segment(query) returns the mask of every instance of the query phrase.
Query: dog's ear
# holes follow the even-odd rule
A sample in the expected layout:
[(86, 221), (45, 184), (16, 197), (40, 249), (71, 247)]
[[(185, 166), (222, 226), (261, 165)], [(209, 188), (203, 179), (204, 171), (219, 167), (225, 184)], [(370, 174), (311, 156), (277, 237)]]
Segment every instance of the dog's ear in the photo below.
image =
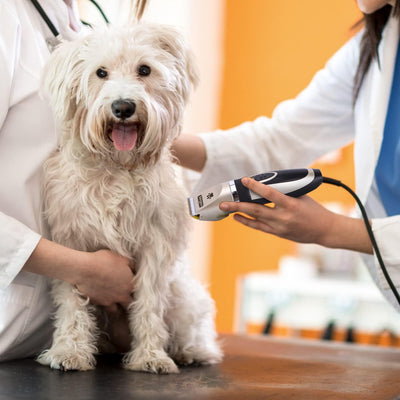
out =
[(82, 60), (79, 54), (83, 39), (70, 42), (64, 42), (57, 47), (48, 60), (43, 71), (41, 85), (41, 93), (44, 97), (49, 99), (57, 119), (64, 122), (72, 119), (76, 111), (77, 99), (77, 89), (79, 85), (80, 72)]
[(182, 33), (177, 29), (171, 26), (165, 25), (155, 25), (153, 28), (153, 33), (156, 32), (157, 38), (157, 45), (163, 50), (175, 57), (175, 64), (182, 77), (180, 88), (182, 90), (181, 94), (185, 102), (188, 101), (191, 89), (197, 87), (199, 80), (199, 71), (195, 57), (189, 46), (188, 42)]

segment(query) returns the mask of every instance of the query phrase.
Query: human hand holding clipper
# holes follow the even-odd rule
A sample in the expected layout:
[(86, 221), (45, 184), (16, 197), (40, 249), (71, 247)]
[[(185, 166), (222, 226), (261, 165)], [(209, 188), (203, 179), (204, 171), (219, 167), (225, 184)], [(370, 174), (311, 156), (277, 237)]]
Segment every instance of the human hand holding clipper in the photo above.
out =
[[(314, 243), (333, 248), (343, 248), (372, 254), (372, 247), (362, 220), (333, 213), (309, 197), (304, 195), (317, 188), (329, 178), (323, 177), (320, 170), (308, 168), (297, 169), (273, 171), (253, 176), (254, 180), (247, 177), (226, 182), (207, 189), (189, 198), (189, 207), (192, 216), (200, 220), (213, 221), (223, 219), (231, 213), (241, 213), (246, 215), (235, 214), (234, 219), (239, 222), (249, 227), (287, 239), (302, 243)], [(273, 202), (273, 207), (264, 205)]]
[[(188, 199), (190, 212), (193, 218), (208, 221), (216, 221), (224, 218), (228, 216), (230, 212), (223, 211), (219, 208), (219, 204), (224, 201), (245, 202), (264, 204), (271, 202), (267, 198), (254, 192), (243, 185), (240, 178), (216, 185), (194, 195)], [(274, 171), (254, 175), (252, 178), (264, 185), (268, 185), (276, 189), (282, 193), (292, 197), (299, 197), (317, 188), (322, 182), (322, 175), (319, 169), (304, 168), (299, 169), (293, 169)]]
[(261, 183), (251, 178), (245, 177), (241, 181), (244, 186), (252, 191), (269, 200), (270, 205), (266, 206), (261, 204), (244, 202), (222, 202), (220, 205), (221, 210), (231, 213), (242, 213), (240, 214), (235, 214), (233, 218), (244, 225), (276, 236), (300, 243), (316, 243), (327, 246), (333, 243), (329, 243), (332, 233), (333, 221), (336, 215), (315, 201), (310, 197), (305, 195), (298, 198), (294, 198), (284, 194), (273, 187)]
[[(224, 201), (219, 205), (220, 209), (226, 213), (241, 213), (246, 215), (235, 214), (233, 219), (249, 227), (290, 240), (305, 243), (319, 243), (323, 241), (325, 235), (329, 230), (332, 213), (310, 198), (304, 195), (320, 186), (322, 182), (322, 175), (319, 169), (304, 169), (285, 170), (256, 175), (254, 179), (246, 177), (235, 181), (238, 192), (242, 192), (240, 201), (228, 202)], [(265, 207), (269, 202), (274, 205)]]

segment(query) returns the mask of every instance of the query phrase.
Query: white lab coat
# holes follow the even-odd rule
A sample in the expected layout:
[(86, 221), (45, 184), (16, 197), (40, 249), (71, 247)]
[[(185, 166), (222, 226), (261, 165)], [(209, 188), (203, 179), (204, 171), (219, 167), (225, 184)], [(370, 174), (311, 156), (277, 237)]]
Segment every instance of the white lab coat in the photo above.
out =
[[(274, 111), (272, 118), (261, 117), (252, 122), (248, 122), (230, 130), (201, 134), (207, 150), (207, 162), (195, 191), (230, 179), (276, 169), (294, 168), (307, 166), (322, 155), (355, 140), (355, 163), (357, 192), (366, 207), (372, 222), (373, 230), (385, 263), (396, 286), (400, 288), (400, 216), (387, 217), (377, 193), (374, 177), (374, 172), (380, 151), (392, 79), (399, 34), (399, 24), (397, 19), (391, 18), (385, 28), (379, 50), (381, 70), (375, 61), (368, 72), (353, 111), (353, 81), (358, 61), (360, 34), (356, 35), (330, 59), (324, 69), (317, 73), (308, 87), (294, 99), (281, 103)], [(391, 293), (378, 265), (372, 256), (364, 256), (373, 278), (390, 302), (397, 303)]]
[[(45, 40), (53, 36), (30, 2), (26, 0), (0, 0), (0, 188), (0, 361), (8, 359), (33, 355), (44, 348), (49, 342), (51, 335), (50, 315), (52, 307), (47, 291), (47, 280), (41, 276), (21, 271), (24, 264), (31, 254), (44, 232), (40, 210), (40, 184), (42, 164), (54, 147), (56, 142), (54, 124), (50, 108), (38, 95), (39, 81), (42, 69), (49, 55)], [(66, 39), (71, 39), (77, 35), (70, 29), (67, 9), (62, 0), (40, 0), (41, 4), (55, 25)]]

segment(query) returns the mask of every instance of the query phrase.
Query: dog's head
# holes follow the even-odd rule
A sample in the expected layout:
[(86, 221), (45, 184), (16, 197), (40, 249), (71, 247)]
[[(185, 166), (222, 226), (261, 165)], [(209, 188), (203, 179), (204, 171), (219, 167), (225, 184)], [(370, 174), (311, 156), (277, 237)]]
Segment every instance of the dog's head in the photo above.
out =
[(110, 29), (100, 32), (95, 32), (77, 41), (64, 43), (52, 54), (43, 74), (43, 91), (48, 94), (57, 119), (61, 127), (62, 134), (60, 145), (82, 146), (92, 153), (109, 158), (124, 165), (136, 165), (156, 160), (167, 142), (177, 137), (181, 129), (184, 107), (188, 100), (192, 88), (197, 82), (197, 70), (192, 55), (183, 36), (173, 27), (153, 24), (141, 23), (132, 28)]

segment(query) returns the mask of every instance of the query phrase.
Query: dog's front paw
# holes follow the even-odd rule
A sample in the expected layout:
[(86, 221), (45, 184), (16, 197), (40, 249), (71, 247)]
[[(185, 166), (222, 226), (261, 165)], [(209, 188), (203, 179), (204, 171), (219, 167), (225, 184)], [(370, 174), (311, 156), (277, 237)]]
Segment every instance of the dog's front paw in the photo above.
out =
[(194, 364), (197, 365), (205, 365), (216, 364), (221, 362), (223, 357), (221, 350), (216, 346), (209, 347), (188, 347), (184, 350), (178, 350), (173, 356), (174, 361), (179, 365), (186, 366)]
[(95, 368), (96, 362), (95, 357), (91, 354), (76, 350), (68, 350), (56, 349), (52, 348), (41, 353), (37, 359), (40, 364), (49, 366), (54, 369), (58, 369), (63, 371), (76, 370), (83, 371), (92, 370)]
[(124, 367), (129, 370), (151, 372), (151, 373), (162, 374), (179, 373), (179, 369), (172, 359), (168, 357), (165, 353), (153, 353), (146, 356), (139, 356), (134, 352), (132, 352), (127, 354), (124, 358)]

